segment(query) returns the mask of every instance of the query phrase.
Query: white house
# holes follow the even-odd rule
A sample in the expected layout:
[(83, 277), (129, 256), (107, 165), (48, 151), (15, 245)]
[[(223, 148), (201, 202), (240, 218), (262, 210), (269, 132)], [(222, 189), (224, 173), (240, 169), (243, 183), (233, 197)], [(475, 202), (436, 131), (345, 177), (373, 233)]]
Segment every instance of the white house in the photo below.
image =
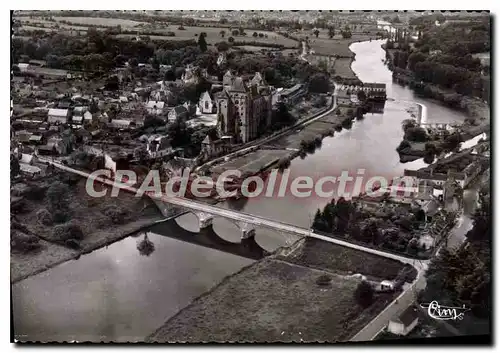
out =
[(162, 114), (165, 106), (165, 102), (159, 101), (155, 101), (151, 100), (146, 103), (146, 108), (149, 114), (158, 115)]
[(118, 119), (113, 119), (109, 125), (111, 127), (118, 129), (127, 129), (130, 127), (131, 123), (131, 121), (130, 120)]
[(69, 115), (69, 110), (67, 109), (56, 109), (52, 108), (54, 109), (49, 109), (48, 114), (48, 122), (51, 123), (58, 123), (63, 124), (67, 123)]
[(155, 135), (149, 136), (147, 139), (147, 143), (146, 148), (147, 152), (153, 157), (159, 152), (163, 151), (166, 152), (170, 152), (172, 149), (170, 143), (170, 139), (166, 136), (157, 134)]
[(26, 63), (20, 63), (16, 66), (18, 66), (20, 70), (20, 72), (26, 72), (30, 70), (32, 69), (30, 68), (32, 68), (30, 64)]
[(418, 309), (412, 306), (411, 306), (399, 315), (390, 320), (388, 326), (388, 331), (394, 334), (399, 335), (405, 336), (414, 329), (418, 322)]
[(91, 111), (86, 111), (83, 115), (84, 122), (87, 123), (91, 123), (93, 121), (93, 117), (92, 113), (89, 112)]
[(201, 113), (204, 114), (211, 114), (215, 113), (216, 105), (209, 92), (205, 91), (201, 96), (199, 102), (199, 108)]
[(394, 283), (392, 281), (384, 280), (380, 283), (380, 285), (378, 289), (381, 291), (393, 291), (394, 289)]

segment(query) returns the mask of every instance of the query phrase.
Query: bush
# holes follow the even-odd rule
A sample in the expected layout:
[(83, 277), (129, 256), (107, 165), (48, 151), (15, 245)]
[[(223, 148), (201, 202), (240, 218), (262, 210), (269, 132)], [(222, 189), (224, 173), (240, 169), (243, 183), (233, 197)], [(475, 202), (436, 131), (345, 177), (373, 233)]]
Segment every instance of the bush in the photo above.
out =
[(63, 224), (57, 225), (53, 228), (52, 238), (54, 241), (65, 242), (72, 240), (70, 239), (77, 240), (83, 240), (84, 236), (83, 232), (80, 227), (80, 226), (72, 222), (68, 222)]
[(365, 281), (362, 281), (358, 286), (355, 291), (354, 295), (356, 302), (360, 305), (365, 308), (369, 306), (373, 303), (374, 297), (374, 290), (371, 284)]
[(405, 134), (405, 139), (416, 142), (425, 142), (429, 139), (428, 138), (427, 132), (423, 128), (419, 127), (410, 127), (406, 129)]
[(47, 188), (42, 187), (35, 185), (31, 186), (30, 186), (28, 191), (22, 194), (26, 197), (26, 199), (33, 201), (40, 201), (44, 199), (46, 195), (47, 191)]
[(63, 223), (68, 221), (70, 217), (68, 210), (57, 210), (53, 212), (52, 219), (54, 223), (59, 223), (57, 224)]
[(113, 207), (111, 206), (104, 210), (104, 214), (111, 219), (111, 221), (115, 224), (123, 224), (125, 221), (127, 214), (125, 210), (120, 207)]
[(30, 252), (38, 249), (42, 246), (39, 242), (39, 238), (33, 235), (30, 235), (13, 230), (11, 230), (11, 250), (18, 251), (24, 253)]
[(69, 200), (68, 196), (70, 191), (67, 185), (59, 181), (56, 181), (49, 187), (46, 194), (48, 201), (51, 210), (65, 209), (69, 209)]
[(36, 213), (38, 221), (39, 222), (46, 226), (51, 226), (53, 223), (53, 218), (50, 212), (46, 209), (41, 209)]
[(328, 274), (323, 274), (317, 278), (316, 283), (317, 284), (321, 286), (325, 286), (330, 284), (332, 279), (331, 276), (327, 275)]
[(407, 140), (403, 140), (397, 148), (396, 150), (399, 152), (400, 152), (405, 149), (411, 147), (411, 145)]

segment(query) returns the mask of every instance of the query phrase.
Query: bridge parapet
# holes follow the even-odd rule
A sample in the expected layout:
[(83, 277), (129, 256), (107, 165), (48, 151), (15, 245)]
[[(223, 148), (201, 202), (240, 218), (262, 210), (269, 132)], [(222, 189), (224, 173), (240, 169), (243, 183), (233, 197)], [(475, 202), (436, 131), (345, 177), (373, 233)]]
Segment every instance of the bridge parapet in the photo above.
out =
[(173, 206), (173, 205), (154, 198), (151, 198), (158, 208), (162, 214), (164, 218), (170, 218), (178, 216), (186, 212), (186, 210), (180, 207)]
[(214, 219), (213, 215), (210, 214), (205, 212), (195, 212), (196, 215), (199, 221), (199, 228), (202, 229), (206, 228), (212, 225), (213, 217)]
[(246, 222), (237, 222), (238, 224), (238, 226), (242, 234), (241, 237), (242, 240), (250, 238), (254, 236), (255, 236), (255, 227), (252, 225)]

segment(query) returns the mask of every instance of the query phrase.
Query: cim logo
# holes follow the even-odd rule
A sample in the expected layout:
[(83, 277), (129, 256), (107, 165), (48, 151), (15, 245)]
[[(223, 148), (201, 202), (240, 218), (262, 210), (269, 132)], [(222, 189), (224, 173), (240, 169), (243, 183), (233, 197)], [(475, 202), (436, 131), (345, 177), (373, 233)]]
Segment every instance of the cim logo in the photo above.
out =
[(420, 304), (420, 307), (426, 309), (429, 316), (434, 319), (439, 320), (463, 320), (465, 312), (469, 311), (470, 309), (465, 307), (465, 305), (462, 307), (456, 307), (440, 306), (437, 301), (433, 301), (430, 303), (426, 303)]

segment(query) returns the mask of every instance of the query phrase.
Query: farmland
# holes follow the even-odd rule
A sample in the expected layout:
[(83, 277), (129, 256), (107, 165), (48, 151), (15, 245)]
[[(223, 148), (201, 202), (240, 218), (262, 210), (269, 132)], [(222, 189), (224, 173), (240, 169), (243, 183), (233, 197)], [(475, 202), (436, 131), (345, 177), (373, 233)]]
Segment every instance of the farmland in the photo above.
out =
[[(123, 19), (91, 17), (53, 17), (55, 22), (35, 17), (20, 16), (15, 18), (22, 23), (21, 29), (30, 31), (37, 30), (43, 30), (48, 32), (62, 29), (82, 31), (87, 31), (89, 26), (98, 26), (97, 29), (105, 29), (109, 27), (121, 26), (122, 30), (133, 31), (137, 31), (137, 33), (130, 34), (120, 34), (119, 37), (126, 38), (135, 38), (136, 35), (147, 35), (152, 39), (159, 40), (178, 40), (197, 39), (202, 32), (207, 34), (206, 39), (207, 43), (212, 45), (222, 41), (227, 41), (229, 37), (233, 37), (235, 42), (244, 42), (248, 43), (253, 42), (271, 44), (276, 44), (291, 48), (297, 47), (297, 42), (273, 32), (267, 31), (260, 31), (246, 30), (245, 35), (232, 35), (230, 28), (214, 27), (202, 27), (186, 26), (182, 27), (175, 25), (155, 25), (148, 23)], [(174, 33), (175, 36), (167, 35), (167, 33)], [(256, 37), (253, 36), (254, 32), (258, 33)], [(152, 32), (156, 33), (153, 35), (148, 35)], [(224, 36), (220, 33), (224, 30)], [(165, 36), (160, 35), (165, 32)]]

